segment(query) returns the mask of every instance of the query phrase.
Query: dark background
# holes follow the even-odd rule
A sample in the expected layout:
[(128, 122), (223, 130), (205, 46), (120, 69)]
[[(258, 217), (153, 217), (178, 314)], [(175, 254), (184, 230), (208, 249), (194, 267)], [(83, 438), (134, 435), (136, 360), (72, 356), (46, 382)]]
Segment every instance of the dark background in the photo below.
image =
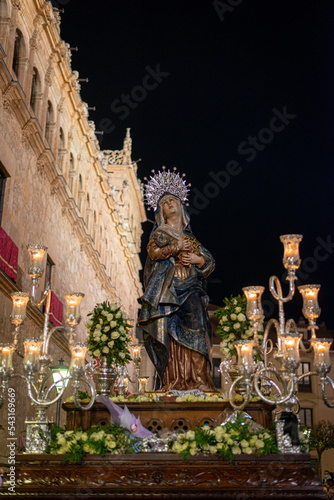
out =
[[(154, 169), (177, 167), (191, 183), (190, 206), (198, 212), (191, 219), (193, 233), (214, 254), (217, 269), (208, 280), (207, 291), (213, 304), (220, 305), (226, 295), (242, 293), (241, 288), (248, 285), (266, 285), (264, 300), (266, 316), (276, 314), (267, 287), (271, 274), (283, 275), (281, 234), (296, 233), (305, 235), (300, 247), (302, 262), (299, 284), (318, 283), (323, 285), (318, 296), (322, 312), (319, 322), (325, 321), (329, 328), (334, 328), (333, 300), (334, 246), (321, 244), (334, 241), (333, 218), (333, 163), (332, 159), (333, 129), (333, 34), (334, 10), (332, 1), (254, 0), (205, 1), (173, 0), (118, 0), (109, 1), (61, 0), (52, 4), (65, 9), (61, 16), (61, 37), (71, 45), (79, 47), (79, 52), (72, 52), (72, 69), (79, 71), (81, 78), (89, 77), (89, 83), (81, 83), (81, 98), (96, 109), (88, 117), (96, 122), (96, 130), (104, 130), (104, 137), (98, 136), (101, 149), (121, 149), (127, 126), (131, 128), (133, 143), (133, 160), (138, 160), (138, 175), (142, 179)], [(239, 171), (224, 188), (212, 183), (210, 172), (221, 175), (230, 159), (239, 162)], [(163, 74), (156, 88), (144, 92), (139, 89), (149, 72), (158, 66)], [(281, 120), (272, 121), (274, 110), (291, 115), (283, 130), (273, 132), (263, 131), (273, 122), (276, 128), (282, 124)], [(298, 291), (293, 301), (286, 306), (287, 315), (299, 320), (302, 304)], [(147, 240), (152, 224), (144, 223), (143, 262)], [(120, 110), (122, 95), (129, 95), (131, 104)], [(257, 140), (253, 154), (247, 142)], [(287, 285), (283, 279), (283, 289), (287, 294)], [(149, 219), (153, 219), (152, 211), (147, 213)]]

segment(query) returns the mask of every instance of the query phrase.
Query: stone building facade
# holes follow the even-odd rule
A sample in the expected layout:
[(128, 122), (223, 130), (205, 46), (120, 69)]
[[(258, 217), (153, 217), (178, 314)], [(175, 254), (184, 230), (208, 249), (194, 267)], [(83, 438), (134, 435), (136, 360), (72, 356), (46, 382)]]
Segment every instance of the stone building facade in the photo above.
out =
[[(44, 274), (40, 281), (41, 290), (51, 277), (51, 287), (56, 297), (65, 305), (63, 293), (72, 291), (86, 294), (81, 307), (82, 320), (77, 329), (77, 341), (84, 341), (86, 336), (85, 325), (87, 313), (99, 302), (105, 300), (114, 301), (121, 305), (134, 324), (137, 318), (138, 298), (142, 293), (139, 272), (141, 268), (139, 256), (141, 237), (141, 223), (146, 221), (140, 182), (137, 178), (137, 164), (131, 160), (131, 143), (130, 130), (126, 131), (123, 148), (117, 151), (100, 151), (93, 121), (89, 120), (88, 105), (81, 100), (79, 74), (71, 68), (71, 49), (61, 38), (59, 12), (44, 0), (0, 0), (0, 191), (1, 235), (3, 246), (12, 245), (18, 261), (6, 262), (6, 255), (1, 255), (0, 276), (0, 342), (12, 342), (10, 316), (12, 305), (10, 294), (16, 291), (30, 291), (30, 280), (27, 274), (29, 259), (26, 244), (33, 243), (44, 245), (48, 248)], [(28, 305), (28, 316), (22, 327), (18, 346), (22, 350), (22, 338), (39, 336), (43, 322), (42, 310)], [(15, 381), (17, 414), (16, 425), (18, 434), (24, 432), (24, 420), (31, 411), (23, 381)], [(62, 356), (69, 363), (68, 340), (65, 333), (57, 333), (53, 336), (50, 349), (55, 365)], [(0, 421), (5, 428), (2, 435), (5, 439), (7, 410), (5, 406), (0, 410)], [(15, 368), (22, 371), (22, 360), (15, 356)], [(55, 405), (49, 410), (50, 416), (55, 414)]]

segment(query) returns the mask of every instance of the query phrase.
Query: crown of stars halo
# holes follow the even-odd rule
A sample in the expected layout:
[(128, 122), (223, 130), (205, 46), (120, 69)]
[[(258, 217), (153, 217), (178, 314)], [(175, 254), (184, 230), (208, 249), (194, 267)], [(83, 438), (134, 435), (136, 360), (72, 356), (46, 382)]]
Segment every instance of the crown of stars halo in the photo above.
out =
[(186, 184), (185, 174), (180, 175), (174, 166), (173, 171), (168, 170), (164, 167), (162, 167), (162, 171), (155, 172), (155, 170), (152, 170), (153, 176), (150, 176), (149, 181), (145, 176), (144, 180), (148, 182), (146, 182), (144, 197), (144, 202), (148, 205), (148, 209), (152, 208), (156, 210), (158, 205), (158, 201), (163, 194), (167, 192), (178, 197), (181, 201), (187, 205), (188, 194), (191, 184)]

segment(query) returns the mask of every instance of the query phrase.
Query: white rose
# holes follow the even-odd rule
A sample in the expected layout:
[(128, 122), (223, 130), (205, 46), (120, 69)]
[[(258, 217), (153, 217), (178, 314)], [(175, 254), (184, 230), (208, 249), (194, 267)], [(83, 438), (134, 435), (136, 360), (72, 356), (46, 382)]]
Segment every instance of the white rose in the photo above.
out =
[(104, 327), (103, 331), (106, 332), (107, 332), (111, 329), (110, 328), (109, 326), (105, 327)]
[(109, 322), (113, 320), (113, 314), (108, 314), (107, 317), (107, 319)]
[(122, 315), (121, 311), (120, 311), (116, 313), (115, 318), (118, 319), (122, 317)]
[(95, 331), (94, 329), (93, 336), (96, 337), (101, 335), (101, 330), (96, 329)]
[(109, 348), (113, 348), (114, 344), (114, 341), (112, 340), (108, 342), (108, 344)]
[(111, 338), (115, 340), (115, 339), (119, 338), (120, 335), (119, 332), (116, 331), (111, 333)]
[(108, 339), (107, 335), (103, 334), (101, 337), (101, 341), (104, 342), (108, 340)]
[(238, 303), (236, 299), (233, 299), (232, 303), (233, 305), (237, 305), (237, 303)]
[(100, 325), (103, 325), (103, 320), (101, 317), (99, 320)]
[(241, 312), (242, 308), (241, 310), (241, 306), (240, 308), (239, 306), (235, 308), (235, 312), (237, 313)]
[(226, 332), (229, 332), (230, 328), (229, 326), (226, 326), (222, 329)]
[(233, 313), (230, 315), (231, 320), (234, 321), (237, 319), (237, 315)]
[(97, 330), (101, 330), (101, 328), (102, 328), (100, 324), (97, 324), (96, 327)]
[(103, 347), (102, 352), (102, 353), (107, 354), (109, 353), (109, 349), (107, 346)]
[(246, 316), (242, 313), (239, 313), (237, 317), (238, 321), (242, 322), (246, 320)]
[(100, 350), (98, 349), (96, 349), (93, 353), (93, 354), (95, 357), (99, 357), (101, 354)]
[(125, 358), (125, 353), (121, 352), (120, 351), (119, 356), (122, 360), (123, 359)]
[(222, 319), (223, 322), (227, 322), (228, 320), (228, 318), (225, 314), (222, 318)]
[(117, 323), (116, 321), (111, 321), (110, 324), (110, 328), (112, 328), (116, 327)]
[(110, 306), (110, 310), (113, 312), (117, 310), (118, 308), (119, 307), (115, 304), (111, 304)]
[(86, 327), (89, 329), (92, 325), (92, 320), (88, 320), (86, 323)]
[(106, 317), (108, 314), (108, 312), (104, 310), (101, 312), (101, 316), (102, 315)]
[(236, 331), (237, 330), (240, 328), (240, 322), (239, 324), (238, 322), (234, 324), (233, 327)]
[(122, 318), (125, 320), (127, 317), (126, 313), (123, 312), (122, 314)]
[(124, 327), (122, 326), (120, 326), (119, 329), (120, 333), (126, 333), (126, 331)]
[(229, 336), (229, 340), (231, 341), (235, 339), (236, 337), (237, 336), (233, 333), (232, 332)]

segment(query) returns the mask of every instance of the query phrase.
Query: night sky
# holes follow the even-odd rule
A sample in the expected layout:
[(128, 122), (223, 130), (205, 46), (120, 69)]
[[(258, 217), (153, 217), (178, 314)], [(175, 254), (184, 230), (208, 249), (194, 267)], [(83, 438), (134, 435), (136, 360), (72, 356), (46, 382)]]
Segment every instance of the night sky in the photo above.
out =
[[(128, 0), (108, 1), (63, 0), (52, 3), (62, 9), (61, 37), (80, 51), (72, 53), (72, 69), (90, 81), (81, 83), (81, 99), (97, 109), (88, 116), (104, 134), (100, 143), (101, 149), (121, 149), (127, 126), (131, 128), (133, 143), (133, 160), (138, 160), (138, 175), (142, 179), (154, 169), (177, 167), (192, 185), (190, 199), (191, 223), (194, 234), (216, 258), (216, 270), (207, 281), (207, 290), (212, 304), (221, 305), (223, 297), (240, 293), (244, 285), (265, 285), (264, 301), (266, 314), (277, 316), (277, 310), (269, 299), (268, 282), (271, 275), (283, 276), (281, 234), (296, 233), (304, 235), (300, 248), (302, 263), (298, 284), (317, 283), (322, 285), (318, 299), (323, 312), (318, 320), (334, 330), (334, 293), (333, 164), (332, 155), (333, 133), (333, 42), (334, 6), (332, 1), (256, 0), (205, 1), (171, 0)], [(297, 291), (296, 296), (286, 308), (287, 316), (299, 320), (303, 300)], [(147, 240), (152, 224), (147, 221), (143, 227), (143, 263)], [(283, 278), (283, 291), (287, 293), (287, 282)], [(146, 213), (149, 219), (153, 218), (152, 211)]]

